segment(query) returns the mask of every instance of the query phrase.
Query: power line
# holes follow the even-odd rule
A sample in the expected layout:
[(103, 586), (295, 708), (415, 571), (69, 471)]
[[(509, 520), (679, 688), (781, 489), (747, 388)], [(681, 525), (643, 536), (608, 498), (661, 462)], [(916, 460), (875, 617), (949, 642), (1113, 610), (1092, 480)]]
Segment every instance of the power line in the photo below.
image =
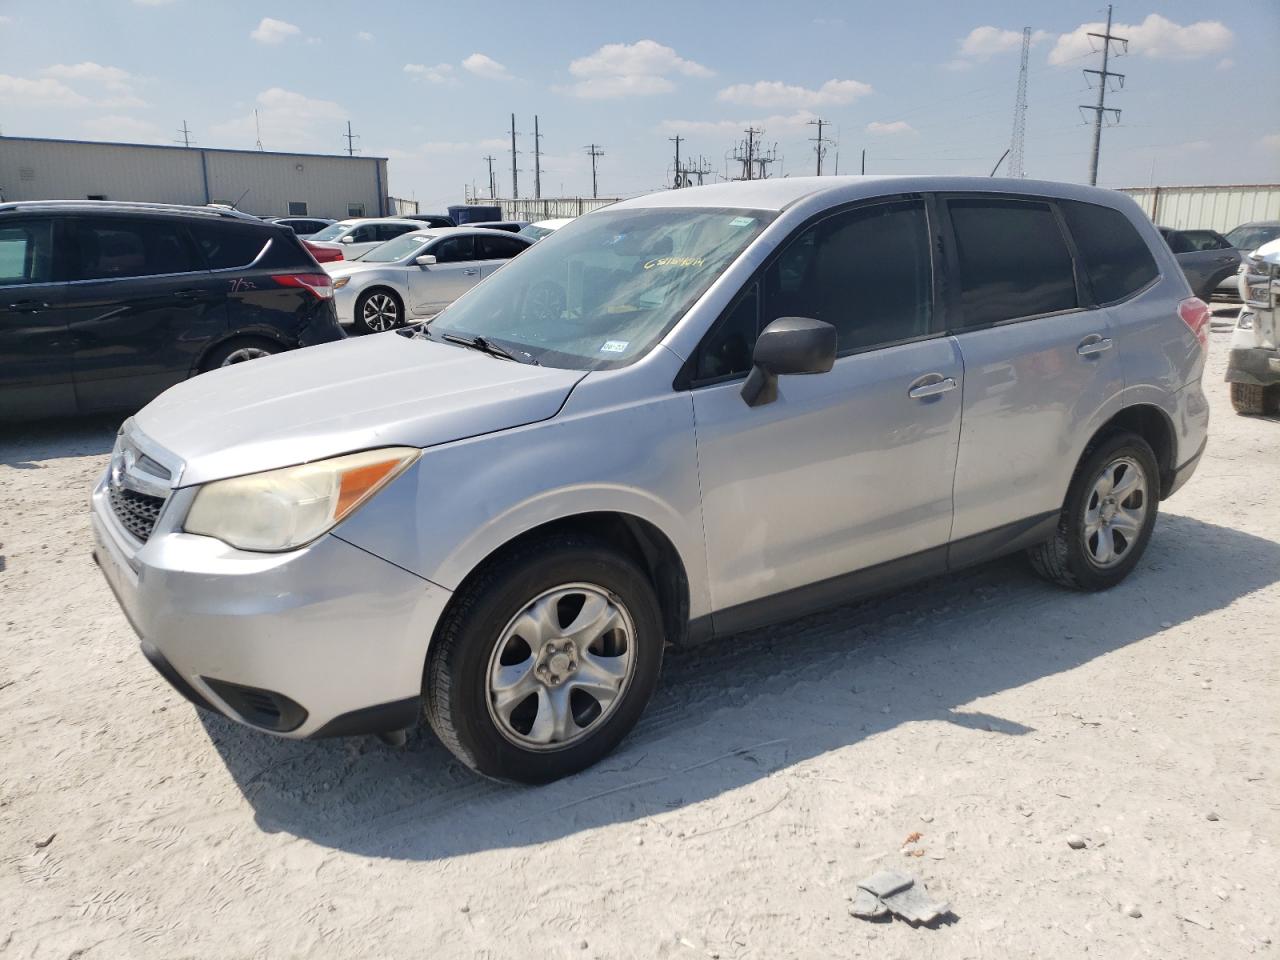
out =
[(188, 127), (187, 121), (183, 120), (181, 129), (179, 132), (182, 137), (181, 141), (176, 140), (173, 142), (181, 142), (184, 146), (189, 148), (192, 144), (191, 135), (190, 137), (191, 132)]
[(541, 199), (541, 184), (540, 177), (541, 173), (540, 162), (540, 145), (541, 135), (539, 131), (539, 120), (537, 115), (534, 116), (534, 146), (535, 168), (535, 184), (534, 191), (535, 199)]
[(1116, 108), (1106, 108), (1105, 103), (1109, 77), (1118, 77), (1120, 89), (1124, 84), (1124, 74), (1109, 71), (1108, 67), (1112, 40), (1119, 41), (1121, 45), (1121, 53), (1127, 52), (1127, 39), (1111, 34), (1112, 18), (1112, 6), (1108, 5), (1105, 33), (1088, 32), (1088, 37), (1096, 37), (1102, 40), (1102, 70), (1085, 69), (1086, 81), (1091, 73), (1098, 77), (1098, 97), (1096, 106), (1081, 105), (1080, 109), (1094, 112), (1094, 126), (1090, 170), (1090, 185), (1096, 185), (1097, 179), (1101, 132), (1104, 115), (1108, 113), (1113, 114), (1115, 123), (1119, 122), (1121, 110)]
[(592, 198), (598, 198), (597, 163), (598, 158), (604, 156), (604, 151), (595, 144), (591, 143), (588, 147), (584, 148), (591, 158), (592, 168), (592, 182), (593, 186), (592, 193)]
[(354, 142), (361, 138), (357, 135), (353, 135), (351, 122), (347, 120), (347, 131), (344, 136), (347, 141), (348, 156), (353, 156), (358, 150), (354, 146)]
[[(808, 125), (817, 127), (817, 138), (810, 138), (811, 142), (815, 142), (816, 166), (816, 175), (821, 176), (826, 149), (824, 146), (823, 127), (831, 125), (821, 118), (808, 121)], [(830, 138), (826, 138), (825, 142), (832, 142)]]
[(1028, 69), (1032, 30), (1028, 25), (1023, 31), (1020, 68), (1015, 103), (1013, 127), (1010, 150), (1009, 176), (1015, 178), (1025, 178), (1024, 163), (1024, 150), (1026, 126)]

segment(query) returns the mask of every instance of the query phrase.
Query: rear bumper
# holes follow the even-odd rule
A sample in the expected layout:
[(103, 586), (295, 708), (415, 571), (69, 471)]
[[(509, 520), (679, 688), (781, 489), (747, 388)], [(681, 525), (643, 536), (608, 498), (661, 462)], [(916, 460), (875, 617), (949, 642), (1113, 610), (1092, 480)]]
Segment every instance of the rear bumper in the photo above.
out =
[(247, 554), (207, 537), (159, 531), (141, 546), (119, 528), (99, 487), (93, 498), (94, 557), (141, 642), (144, 655), (175, 689), (194, 704), (267, 732), (296, 739), (400, 729), (416, 724), (427, 646), (450, 592), (329, 534), (291, 554)]
[(1203, 455), (1207, 442), (1207, 436), (1194, 455), (1183, 464), (1175, 469), (1163, 495), (1163, 498), (1168, 498), (1178, 491), (1193, 475)]
[(1280, 350), (1269, 349), (1262, 347), (1233, 347), (1229, 353), (1225, 380), (1230, 383), (1239, 383), (1263, 386), (1269, 386), (1280, 383)]

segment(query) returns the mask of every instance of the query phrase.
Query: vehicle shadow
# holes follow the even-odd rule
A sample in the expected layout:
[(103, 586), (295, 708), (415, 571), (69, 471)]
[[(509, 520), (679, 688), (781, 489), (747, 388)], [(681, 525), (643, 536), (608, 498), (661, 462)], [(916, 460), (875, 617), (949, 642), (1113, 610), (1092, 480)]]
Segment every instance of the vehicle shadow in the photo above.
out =
[[(372, 738), (315, 742), (281, 741), (202, 711), (200, 720), (265, 831), (284, 831), (326, 846), (370, 856), (430, 860), (471, 852), (536, 844), (614, 823), (638, 820), (698, 802), (909, 722), (927, 739), (931, 724), (959, 724), (982, 736), (1021, 736), (1034, 731), (1033, 717), (996, 717), (967, 707), (981, 698), (1065, 671), (1223, 606), (1280, 580), (1280, 544), (1180, 515), (1162, 515), (1144, 561), (1123, 585), (1100, 595), (1060, 590), (1033, 577), (1020, 557), (1008, 558), (866, 602), (668, 655), (659, 692), (638, 727), (616, 752), (588, 771), (539, 789), (479, 779), (452, 758), (425, 728), (412, 733), (407, 748), (389, 748)], [(1073, 711), (1075, 704), (1039, 702), (1039, 714)]]
[(121, 415), (98, 415), (71, 419), (61, 419), (12, 424), (0, 423), (0, 464), (14, 469), (29, 470), (39, 469), (43, 461), (73, 457), (107, 454), (112, 450), (118, 428), (125, 418)]

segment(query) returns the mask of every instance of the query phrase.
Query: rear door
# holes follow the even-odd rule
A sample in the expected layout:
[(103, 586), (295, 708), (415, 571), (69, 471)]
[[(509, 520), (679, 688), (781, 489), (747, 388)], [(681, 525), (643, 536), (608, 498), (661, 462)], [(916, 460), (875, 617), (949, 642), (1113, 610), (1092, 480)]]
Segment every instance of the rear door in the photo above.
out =
[(226, 291), (222, 280), (208, 271), (182, 218), (148, 215), (76, 216), (68, 220), (69, 282), (66, 286), (66, 315), (74, 342), (73, 369), (78, 407), (82, 411), (138, 409), (168, 387), (191, 376), (204, 349), (226, 329)]
[(1081, 446), (1094, 427), (1118, 408), (1123, 381), (1121, 364), (1106, 309), (1090, 306), (1093, 298), (1081, 271), (1078, 279), (1073, 245), (1055, 203), (1043, 199), (952, 195), (942, 199), (948, 222), (945, 238), (951, 294), (948, 326), (960, 348), (964, 366), (963, 416), (954, 490), (953, 562), (968, 561), (966, 538), (999, 531), (1011, 538), (1032, 521), (1045, 521), (1060, 510)]
[(481, 278), (481, 266), (476, 260), (475, 237), (469, 234), (444, 237), (422, 251), (422, 255), (434, 255), (437, 263), (427, 266), (417, 266), (409, 270), (409, 283), (411, 295), (418, 316), (431, 315), (439, 311), (462, 295)]
[(63, 225), (52, 218), (20, 218), (7, 216), (0, 220), (0, 421), (70, 414), (75, 410), (70, 332), (62, 308), (62, 285), (56, 282), (55, 263), (56, 238)]

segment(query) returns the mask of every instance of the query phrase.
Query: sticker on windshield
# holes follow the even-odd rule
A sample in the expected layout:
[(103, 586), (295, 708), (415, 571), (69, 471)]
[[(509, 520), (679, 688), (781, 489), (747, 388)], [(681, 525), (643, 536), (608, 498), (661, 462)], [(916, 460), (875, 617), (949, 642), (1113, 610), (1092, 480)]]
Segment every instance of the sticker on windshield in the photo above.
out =
[(733, 218), (730, 222), (730, 226), (739, 227), (750, 226), (755, 222), (755, 218), (740, 216)]
[(605, 342), (598, 352), (620, 353), (625, 352), (629, 345), (629, 341), (611, 340)]
[(699, 257), (663, 257), (650, 260), (644, 263), (644, 269), (648, 270), (658, 267), (701, 267), (704, 263), (704, 259)]

